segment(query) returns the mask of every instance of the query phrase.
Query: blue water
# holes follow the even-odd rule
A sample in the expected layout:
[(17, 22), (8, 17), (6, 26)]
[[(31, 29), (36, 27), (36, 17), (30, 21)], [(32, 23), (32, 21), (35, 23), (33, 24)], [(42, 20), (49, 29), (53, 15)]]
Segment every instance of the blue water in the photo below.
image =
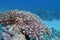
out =
[[(2, 12), (2, 11), (10, 10), (10, 9), (20, 9), (20, 10), (31, 11), (32, 13), (34, 13), (40, 16), (42, 20), (42, 22), (48, 27), (52, 27), (55, 28), (56, 30), (60, 31), (60, 16), (58, 16), (58, 15), (60, 15), (60, 13), (58, 14), (56, 13), (54, 14), (54, 16), (52, 15), (52, 18), (51, 15), (46, 16), (47, 14), (43, 14), (43, 13), (42, 14), (40, 13), (40, 9), (51, 10), (53, 11), (53, 10), (60, 10), (60, 0), (0, 0), (0, 12)], [(43, 17), (41, 16), (42, 15), (46, 16), (46, 17)], [(56, 15), (57, 14), (57, 17), (55, 18)], [(52, 19), (53, 21), (50, 21)], [(47, 19), (45, 18), (48, 17)], [(48, 12), (48, 13), (51, 14)], [(49, 16), (49, 17), (48, 16)], [(54, 19), (55, 18), (55, 19)], [(58, 20), (57, 20), (58, 19)]]

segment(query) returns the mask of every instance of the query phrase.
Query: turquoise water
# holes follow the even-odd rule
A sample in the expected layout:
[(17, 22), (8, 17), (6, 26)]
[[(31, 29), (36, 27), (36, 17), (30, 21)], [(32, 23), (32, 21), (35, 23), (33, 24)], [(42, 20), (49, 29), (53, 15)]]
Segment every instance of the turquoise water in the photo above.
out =
[(45, 20), (42, 21), (47, 27), (56, 29), (56, 30), (60, 31), (60, 20), (58, 21), (55, 20), (51, 21), (43, 21)]

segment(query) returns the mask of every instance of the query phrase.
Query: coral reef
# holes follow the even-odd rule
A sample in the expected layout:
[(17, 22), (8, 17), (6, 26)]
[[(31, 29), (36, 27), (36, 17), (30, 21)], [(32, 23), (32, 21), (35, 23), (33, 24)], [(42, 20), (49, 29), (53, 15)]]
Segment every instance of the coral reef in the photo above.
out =
[[(20, 26), (22, 26), (23, 33), (27, 35), (29, 35), (29, 37), (32, 37), (38, 39), (42, 38), (42, 34), (45, 33), (45, 34), (49, 34), (49, 29), (47, 27), (46, 28), (44, 24), (42, 24), (41, 20), (40, 22), (41, 19), (36, 15), (30, 12), (23, 11), (15, 10), (11, 10), (7, 12), (0, 13), (0, 19), (2, 19), (1, 22), (3, 21), (7, 21), (7, 23), (10, 19), (13, 20), (12, 22), (15, 22), (16, 20), (16, 18), (19, 20), (20, 20)], [(11, 18), (12, 16), (13, 18)], [(14, 21), (13, 19), (14, 19), (15, 19)]]
[[(15, 21), (16, 22), (19, 21), (20, 23), (19, 24), (21, 27), (22, 33), (26, 35), (30, 35), (28, 36), (32, 39), (30, 40), (33, 40), (33, 38), (37, 38), (34, 40), (40, 40), (38, 39), (43, 40), (60, 40), (60, 32), (58, 32), (53, 28), (50, 29), (48, 28), (43, 24), (42, 23), (40, 18), (36, 15), (30, 12), (23, 11), (19, 10), (8, 10), (10, 11), (0, 13), (0, 22), (6, 21), (7, 25), (9, 21), (9, 23), (12, 22), (13, 25)], [(16, 20), (17, 19), (19, 20)], [(11, 21), (11, 20), (12, 20), (13, 21)]]

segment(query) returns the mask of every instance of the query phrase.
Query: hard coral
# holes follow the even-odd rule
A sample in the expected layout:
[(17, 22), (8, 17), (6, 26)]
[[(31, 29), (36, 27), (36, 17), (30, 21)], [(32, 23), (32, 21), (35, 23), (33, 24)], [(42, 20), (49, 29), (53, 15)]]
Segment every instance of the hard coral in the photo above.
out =
[[(23, 11), (19, 11), (15, 10), (16, 11), (12, 11), (6, 12), (6, 14), (4, 14), (4, 16), (2, 15), (1, 13), (2, 17), (3, 20), (3, 17), (4, 17), (4, 19), (8, 18), (7, 19), (11, 18), (10, 19), (11, 22), (15, 22), (17, 20), (13, 18), (15, 18), (18, 17), (20, 21), (21, 25), (19, 25), (23, 28), (21, 29), (24, 29), (23, 33), (30, 36), (30, 37), (37, 38), (41, 38), (41, 34), (40, 33), (42, 32), (48, 34), (49, 32), (48, 27), (46, 30), (46, 28), (42, 23), (39, 17), (36, 15), (32, 13)], [(6, 16), (5, 18), (5, 15), (6, 15)], [(12, 20), (14, 21), (11, 21)]]

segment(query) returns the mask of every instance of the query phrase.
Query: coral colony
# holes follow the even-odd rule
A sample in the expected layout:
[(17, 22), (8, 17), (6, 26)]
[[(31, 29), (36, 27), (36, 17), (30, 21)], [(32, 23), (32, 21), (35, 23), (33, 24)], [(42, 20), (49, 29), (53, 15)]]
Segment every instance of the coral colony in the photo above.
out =
[[(29, 40), (24, 36), (27, 35), (29, 36), (29, 38), (34, 38), (36, 40), (42, 40), (43, 36), (43, 33), (45, 35), (49, 35), (49, 29), (47, 27), (46, 28), (44, 24), (42, 24), (41, 19), (36, 15), (30, 12), (23, 11), (17, 10), (11, 10), (7, 12), (4, 12), (0, 13), (0, 21), (1, 25), (3, 25), (2, 31), (3, 30), (1, 37), (1, 40)], [(30, 39), (32, 40), (34, 39)], [(19, 27), (18, 28), (18, 26), (19, 26)], [(17, 30), (16, 31), (16, 29), (17, 29)]]

